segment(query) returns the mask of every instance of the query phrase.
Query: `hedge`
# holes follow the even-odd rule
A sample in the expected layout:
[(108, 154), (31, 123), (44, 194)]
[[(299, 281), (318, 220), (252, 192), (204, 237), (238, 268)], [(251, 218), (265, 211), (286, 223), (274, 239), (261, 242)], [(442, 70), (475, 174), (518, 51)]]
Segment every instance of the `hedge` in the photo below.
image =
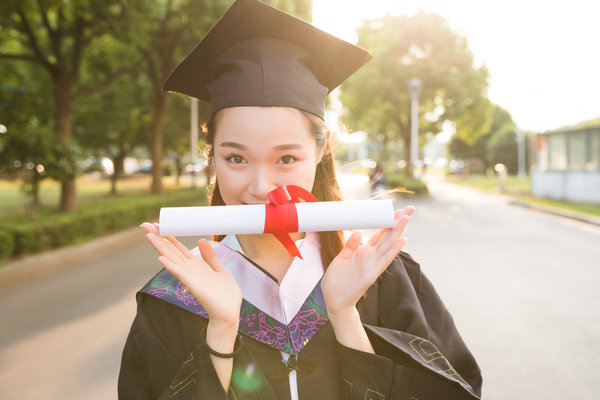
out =
[(415, 180), (405, 176), (399, 172), (395, 174), (386, 174), (386, 185), (388, 189), (401, 188), (405, 188), (416, 193), (413, 194), (419, 196), (428, 195), (429, 193), (427, 185), (421, 180)]
[(30, 217), (23, 215), (10, 218), (5, 218), (0, 221), (0, 260), (15, 256), (40, 252), (47, 249), (78, 243), (103, 235), (138, 225), (142, 222), (157, 219), (161, 207), (172, 206), (206, 205), (206, 192), (203, 188), (194, 190), (188, 189), (178, 189), (170, 191), (163, 195), (142, 194), (103, 199), (81, 204), (79, 211), (73, 214), (48, 213)]
[(14, 237), (12, 233), (6, 229), (0, 228), (0, 262), (9, 257), (13, 253), (14, 249)]

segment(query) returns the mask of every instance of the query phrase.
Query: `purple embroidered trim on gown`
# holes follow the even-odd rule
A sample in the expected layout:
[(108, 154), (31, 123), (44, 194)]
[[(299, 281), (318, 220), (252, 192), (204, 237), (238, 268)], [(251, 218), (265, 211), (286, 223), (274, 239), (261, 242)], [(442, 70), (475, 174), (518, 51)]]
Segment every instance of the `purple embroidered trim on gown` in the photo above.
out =
[[(292, 354), (298, 354), (302, 349), (328, 320), (325, 304), (319, 280), (299, 311), (287, 326), (271, 317), (255, 306), (244, 299), (241, 306), (239, 331), (247, 336), (276, 349)], [(140, 291), (161, 299), (204, 318), (208, 318), (208, 314), (187, 288), (164, 268)]]

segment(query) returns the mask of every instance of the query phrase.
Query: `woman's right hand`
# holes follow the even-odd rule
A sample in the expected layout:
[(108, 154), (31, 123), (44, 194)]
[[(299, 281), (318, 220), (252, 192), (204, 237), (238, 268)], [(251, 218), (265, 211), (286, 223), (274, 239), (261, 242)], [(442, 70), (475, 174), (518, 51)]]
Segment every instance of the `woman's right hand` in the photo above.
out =
[(146, 237), (161, 256), (157, 258), (161, 264), (184, 284), (202, 305), (209, 315), (211, 323), (215, 323), (224, 326), (237, 327), (242, 299), (241, 291), (233, 276), (223, 265), (217, 256), (209, 242), (205, 240), (199, 240), (198, 245), (202, 258), (194, 255), (174, 237), (160, 237), (158, 224), (143, 223), (141, 227), (146, 233)]

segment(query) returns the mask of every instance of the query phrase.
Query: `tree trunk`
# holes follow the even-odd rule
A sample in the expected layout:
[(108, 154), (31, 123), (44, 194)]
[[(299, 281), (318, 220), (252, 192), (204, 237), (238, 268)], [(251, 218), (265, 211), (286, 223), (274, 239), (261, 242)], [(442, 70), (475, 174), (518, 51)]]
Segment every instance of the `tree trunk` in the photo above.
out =
[(183, 166), (182, 155), (178, 153), (177, 153), (175, 158), (176, 178), (176, 185), (179, 186), (180, 181), (183, 171)]
[(35, 210), (39, 209), (40, 205), (39, 190), (39, 186), (40, 180), (39, 173), (35, 170), (33, 170), (32, 173), (31, 193), (32, 201), (32, 208)]
[[(72, 109), (73, 100), (71, 93), (71, 84), (65, 79), (61, 79), (56, 82), (55, 93), (55, 105), (56, 109), (55, 116), (55, 134), (58, 139), (62, 141), (66, 141), (71, 137), (73, 116)], [(75, 176), (65, 178), (61, 183), (61, 189), (60, 210), (64, 212), (75, 212), (77, 207), (77, 197), (75, 181)]]
[(111, 194), (116, 196), (117, 192), (117, 183), (118, 179), (122, 178), (124, 169), (124, 160), (127, 153), (121, 152), (112, 159), (113, 163), (114, 170), (111, 179)]
[(167, 109), (171, 99), (167, 93), (160, 92), (157, 96), (157, 100), (154, 113), (154, 118), (152, 130), (151, 155), (153, 165), (152, 166), (152, 179), (151, 192), (155, 194), (163, 194), (162, 179), (162, 170), (161, 165), (163, 149), (163, 137), (164, 123)]

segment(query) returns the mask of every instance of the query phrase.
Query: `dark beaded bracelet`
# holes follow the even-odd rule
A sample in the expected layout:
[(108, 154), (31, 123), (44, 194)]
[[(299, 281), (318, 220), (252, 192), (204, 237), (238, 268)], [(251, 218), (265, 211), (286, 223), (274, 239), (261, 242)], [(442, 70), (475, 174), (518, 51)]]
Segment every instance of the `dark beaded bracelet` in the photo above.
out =
[(230, 353), (221, 353), (214, 350), (206, 343), (206, 347), (209, 353), (217, 357), (222, 358), (231, 358), (238, 354), (239, 354), (242, 349), (243, 345), (242, 337), (238, 334), (235, 345), (234, 346), (234, 351)]

